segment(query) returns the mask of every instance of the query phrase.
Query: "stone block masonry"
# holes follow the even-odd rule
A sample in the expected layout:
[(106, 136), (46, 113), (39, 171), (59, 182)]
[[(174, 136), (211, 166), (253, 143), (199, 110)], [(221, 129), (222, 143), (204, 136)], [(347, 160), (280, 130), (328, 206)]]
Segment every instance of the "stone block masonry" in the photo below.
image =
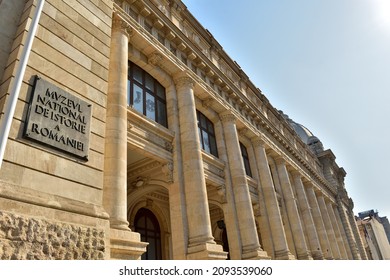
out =
[(104, 259), (105, 253), (105, 236), (104, 231), (96, 228), (83, 227), (78, 225), (64, 223), (54, 222), (40, 218), (21, 216), (14, 214), (0, 211), (0, 259), (5, 260), (39, 259), (42, 260), (81, 260)]

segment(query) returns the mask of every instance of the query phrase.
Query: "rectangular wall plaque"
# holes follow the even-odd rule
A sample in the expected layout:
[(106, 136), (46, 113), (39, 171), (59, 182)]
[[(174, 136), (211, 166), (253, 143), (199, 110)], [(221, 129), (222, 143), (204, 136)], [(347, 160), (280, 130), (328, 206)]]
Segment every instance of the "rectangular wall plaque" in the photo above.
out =
[(35, 85), (29, 107), (29, 112), (27, 116), (27, 123), (25, 131), (25, 137), (55, 148), (66, 152), (86, 160), (88, 159), (89, 141), (92, 105), (88, 103), (45, 80), (37, 76)]

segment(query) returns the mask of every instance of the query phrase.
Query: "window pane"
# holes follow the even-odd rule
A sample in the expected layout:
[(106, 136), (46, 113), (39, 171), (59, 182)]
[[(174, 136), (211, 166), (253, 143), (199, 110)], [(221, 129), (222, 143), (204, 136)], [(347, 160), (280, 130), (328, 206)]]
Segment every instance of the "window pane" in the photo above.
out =
[(166, 99), (165, 94), (165, 89), (159, 84), (158, 83), (156, 87), (157, 91), (157, 96), (163, 99), (164, 100)]
[(247, 175), (251, 177), (252, 177), (251, 171), (248, 159), (244, 159), (244, 162), (246, 174)]
[(200, 141), (200, 145), (202, 149), (204, 149), (203, 140), (201, 130), (198, 126), (198, 133)]
[(153, 120), (155, 120), (155, 97), (148, 93), (146, 95), (146, 116)]
[(205, 129), (206, 130), (207, 128), (206, 119), (204, 115), (200, 113), (199, 115), (200, 117), (200, 124), (201, 128)]
[(149, 74), (145, 74), (145, 84), (146, 88), (152, 91), (154, 91), (154, 80)]
[(133, 68), (133, 78), (137, 81), (142, 84), (143, 83), (142, 76), (142, 68), (141, 70), (138, 66), (134, 65), (133, 64), (132, 70)]
[(133, 108), (140, 112), (141, 113), (143, 113), (143, 92), (142, 88), (141, 88), (135, 84), (133, 86)]
[(208, 132), (214, 135), (215, 134), (214, 131), (213, 122), (212, 124), (209, 120), (207, 123), (207, 128)]
[(157, 122), (166, 127), (167, 127), (167, 123), (166, 108), (165, 104), (159, 100), (157, 102), (157, 111), (158, 115), (157, 118)]
[(211, 154), (215, 156), (218, 156), (217, 148), (216, 143), (215, 137), (210, 135), (209, 134), (210, 150)]
[(130, 102), (130, 98), (131, 84), (130, 80), (128, 80), (127, 83), (127, 103), (128, 105), (132, 104)]
[(209, 137), (207, 133), (203, 133), (203, 138), (204, 150), (209, 153), (210, 153), (210, 150)]

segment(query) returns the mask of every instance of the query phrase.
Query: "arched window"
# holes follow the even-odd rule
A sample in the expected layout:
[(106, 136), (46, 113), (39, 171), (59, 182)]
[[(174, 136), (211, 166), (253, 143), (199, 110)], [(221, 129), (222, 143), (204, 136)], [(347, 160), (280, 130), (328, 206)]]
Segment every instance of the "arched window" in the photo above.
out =
[(166, 127), (167, 126), (166, 98), (165, 89), (158, 81), (137, 65), (129, 61), (128, 76), (128, 104), (136, 110), (149, 118)]
[(135, 217), (134, 226), (135, 224), (135, 231), (141, 234), (141, 241), (150, 243), (148, 244), (146, 253), (143, 254), (141, 258), (144, 260), (162, 260), (161, 243), (161, 233), (159, 224), (157, 219), (153, 213), (149, 210), (145, 208), (140, 208)]
[(252, 177), (252, 175), (250, 165), (248, 153), (246, 148), (240, 141), (240, 147), (243, 160), (246, 173), (248, 176)]
[(199, 111), (197, 111), (198, 129), (200, 140), (200, 142), (202, 149), (211, 154), (217, 157), (218, 157), (218, 153), (217, 148), (214, 127), (213, 123)]

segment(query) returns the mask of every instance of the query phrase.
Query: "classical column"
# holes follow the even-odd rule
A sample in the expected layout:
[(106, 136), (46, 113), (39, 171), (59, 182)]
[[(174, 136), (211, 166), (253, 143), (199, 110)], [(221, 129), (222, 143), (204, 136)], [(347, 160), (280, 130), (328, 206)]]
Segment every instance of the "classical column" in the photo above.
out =
[(222, 246), (216, 244), (212, 235), (206, 185), (197, 123), (196, 110), (194, 92), (194, 81), (186, 75), (176, 77), (175, 81), (177, 92), (179, 116), (180, 134), (182, 153), (182, 161), (185, 197), (188, 226), (188, 259), (208, 259), (217, 256), (216, 258), (226, 258), (226, 254), (222, 253)]
[(140, 235), (130, 230), (128, 226), (127, 215), (127, 82), (128, 60), (128, 44), (130, 28), (126, 21), (114, 13), (112, 24), (108, 85), (106, 118), (104, 172), (103, 205), (110, 217), (110, 251), (112, 259), (138, 259), (141, 254), (145, 252), (147, 243), (140, 242)]
[(341, 259), (340, 251), (337, 242), (331, 219), (330, 219), (324, 196), (320, 193), (317, 197), (320, 209), (328, 235), (330, 243), (333, 256), (336, 259)]
[(354, 235), (352, 231), (352, 228), (347, 217), (346, 211), (344, 207), (343, 208), (343, 203), (341, 199), (338, 198), (338, 205), (340, 217), (346, 234), (349, 246), (353, 259), (358, 260), (362, 259), (358, 250), (356, 241)]
[(325, 259), (333, 259), (333, 257), (331, 251), (330, 244), (326, 230), (321, 212), (318, 203), (313, 186), (311, 185), (307, 185), (306, 188), (306, 192), (310, 207), (311, 207), (313, 219), (316, 226), (317, 232), (319, 239), (322, 251), (323, 254)]
[(317, 232), (306, 195), (304, 187), (300, 173), (297, 170), (292, 173), (295, 188), (298, 200), (298, 204), (300, 208), (302, 215), (303, 221), (306, 229), (308, 240), (311, 250), (312, 255), (314, 259), (318, 259), (320, 260), (324, 258), (321, 249), (320, 243)]
[(226, 146), (228, 147), (227, 152), (228, 160), (234, 195), (234, 198), (237, 214), (239, 218), (238, 222), (241, 239), (242, 249), (242, 259), (268, 259), (267, 253), (263, 251), (260, 245), (256, 227), (249, 189), (247, 182), (244, 165), (240, 149), (238, 136), (235, 122), (236, 118), (232, 113), (227, 112), (220, 115), (222, 121)]
[(349, 260), (353, 260), (354, 258), (350, 247), (348, 237), (345, 228), (344, 224), (343, 224), (341, 216), (339, 212), (339, 206), (337, 203), (337, 205), (334, 209), (334, 210), (339, 227), (343, 240), (347, 255)]
[(344, 243), (341, 232), (338, 225), (339, 225), (338, 220), (335, 214), (331, 200), (330, 202), (329, 200), (326, 204), (330, 218), (333, 222), (334, 223), (332, 223), (336, 238), (340, 253), (341, 259), (347, 260), (348, 258)]
[(128, 45), (130, 26), (115, 13), (112, 25), (111, 46), (108, 83), (106, 122), (105, 147), (104, 176), (104, 206), (110, 216), (110, 227), (129, 231), (127, 217), (127, 82), (128, 60)]
[(271, 231), (275, 254), (275, 259), (294, 259), (294, 257), (289, 250), (285, 232), (278, 202), (273, 182), (265, 149), (265, 144), (261, 138), (254, 138), (252, 142), (254, 146), (256, 160), (260, 181), (261, 188), (263, 192), (265, 204)]
[(288, 217), (290, 224), (298, 259), (313, 259), (308, 249), (305, 238), (304, 233), (301, 222), (294, 195), (290, 181), (289, 176), (287, 169), (286, 164), (283, 158), (276, 159), (277, 168), (283, 195), (284, 200), (286, 207)]
[(361, 259), (363, 260), (367, 260), (368, 258), (360, 235), (359, 232), (356, 222), (354, 214), (351, 207), (347, 213), (352, 229), (360, 255)]

